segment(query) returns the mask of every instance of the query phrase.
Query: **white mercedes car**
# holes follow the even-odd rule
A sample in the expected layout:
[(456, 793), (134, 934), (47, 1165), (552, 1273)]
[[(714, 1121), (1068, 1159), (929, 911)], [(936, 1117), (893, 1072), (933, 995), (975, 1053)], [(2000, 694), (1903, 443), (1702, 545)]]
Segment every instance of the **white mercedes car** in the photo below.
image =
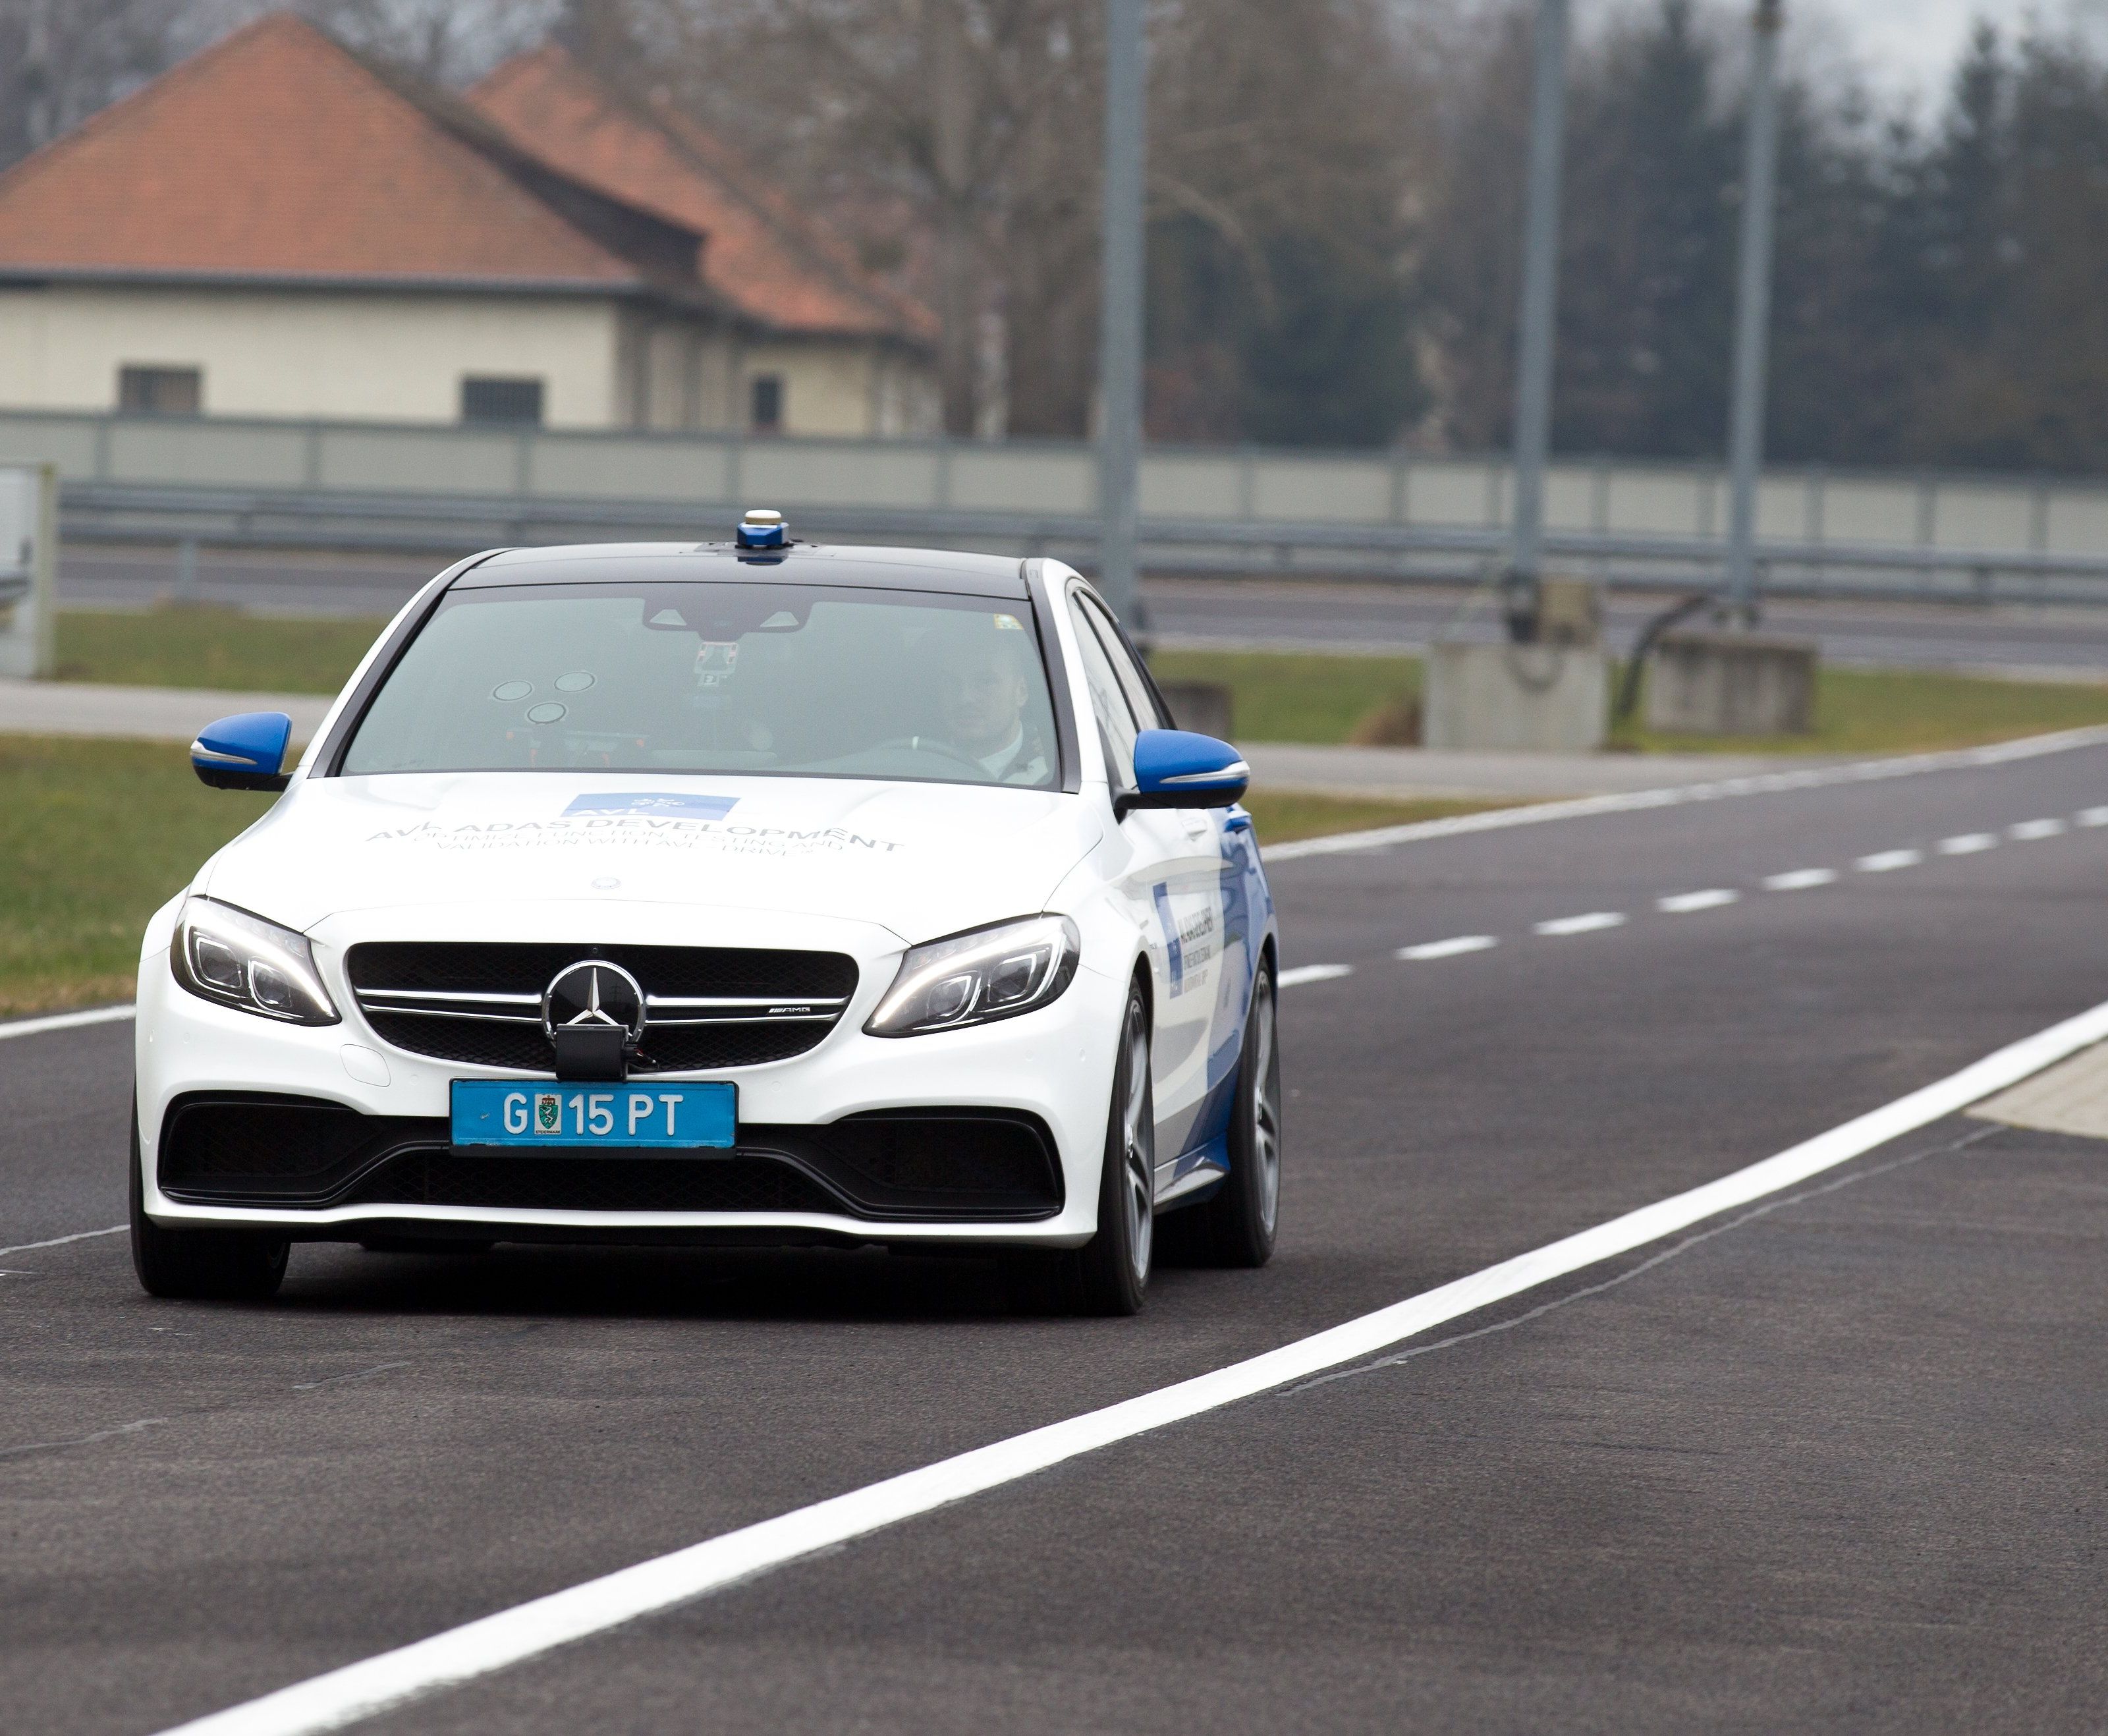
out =
[(200, 733), (192, 762), (206, 783), (285, 793), (151, 921), (139, 968), (131, 1226), (138, 1278), (156, 1296), (268, 1296), (295, 1240), (461, 1248), (507, 1241), (979, 1247), (1064, 1306), (1128, 1314), (1142, 1305), (1155, 1250), (1223, 1264), (1261, 1265), (1275, 1242), (1281, 1138), (1274, 911), (1242, 796), (1247, 769), (1226, 743), (1177, 729), (1143, 663), (1091, 585), (1057, 561), (794, 543), (775, 514), (751, 513), (729, 543), (512, 548), (462, 561), (426, 585), (376, 644), (292, 771), (282, 714), (228, 718)]

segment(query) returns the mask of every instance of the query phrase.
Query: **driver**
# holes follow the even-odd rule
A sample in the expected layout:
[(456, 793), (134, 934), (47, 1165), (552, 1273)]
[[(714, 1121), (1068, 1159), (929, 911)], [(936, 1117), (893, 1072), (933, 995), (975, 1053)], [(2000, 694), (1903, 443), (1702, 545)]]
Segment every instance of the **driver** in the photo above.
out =
[(945, 662), (938, 678), (938, 699), (949, 743), (959, 754), (980, 764), (993, 782), (1034, 785), (1045, 781), (1048, 769), (1046, 746), (1026, 715), (1031, 687), (1021, 664), (1023, 635), (977, 637), (958, 646)]

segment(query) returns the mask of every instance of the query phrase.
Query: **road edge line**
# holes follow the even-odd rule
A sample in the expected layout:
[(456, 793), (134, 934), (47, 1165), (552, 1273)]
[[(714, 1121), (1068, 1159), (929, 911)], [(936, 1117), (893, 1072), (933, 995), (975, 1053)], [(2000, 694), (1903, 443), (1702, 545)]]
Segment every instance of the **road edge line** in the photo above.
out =
[(72, 1012), (42, 1016), (0, 1023), (0, 1040), (133, 1018), (136, 1010), (131, 1003)]
[(1615, 793), (1486, 810), (1480, 813), (1285, 842), (1260, 848), (1262, 860), (1268, 864), (1309, 857), (1383, 848), (1392, 845), (1597, 815), (1645, 810), (1747, 795), (1835, 786), (1950, 769), (1977, 768), (2108, 743), (2108, 726), (2086, 727), (1980, 746), (1751, 775), (1695, 784)]
[(1384, 1350), (1408, 1337), (1786, 1188), (2006, 1089), (2108, 1036), (2108, 1001), (1993, 1053), (1940, 1080), (1736, 1172), (1250, 1359), (845, 1493), (494, 1613), (168, 1729), (162, 1736), (305, 1736), (331, 1731), (1118, 1443)]

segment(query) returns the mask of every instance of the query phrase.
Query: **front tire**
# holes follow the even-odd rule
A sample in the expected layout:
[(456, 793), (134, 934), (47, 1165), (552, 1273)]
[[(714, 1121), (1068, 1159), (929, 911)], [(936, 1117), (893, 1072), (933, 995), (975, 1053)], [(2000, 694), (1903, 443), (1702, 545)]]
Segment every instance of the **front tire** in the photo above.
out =
[(1212, 1197), (1169, 1219), (1166, 1227), (1178, 1229), (1180, 1248), (1199, 1263), (1223, 1267), (1253, 1269), (1265, 1265), (1273, 1251), (1277, 1232), (1281, 1139), (1281, 1093), (1273, 964), (1263, 958), (1254, 985), (1241, 1052), (1236, 1096), (1227, 1136), (1229, 1173)]
[(1139, 983), (1131, 984), (1111, 1095), (1100, 1192), (1097, 1230), (1092, 1241), (1072, 1254), (1082, 1311), (1097, 1315), (1124, 1316), (1138, 1314), (1145, 1301), (1154, 1249), (1155, 1132), (1151, 1062), (1151, 1028), (1147, 1002)]
[(1107, 1316), (1128, 1316), (1139, 1313), (1146, 1297), (1155, 1242), (1154, 1203), (1155, 1136), (1151, 1066), (1151, 1028), (1146, 1000), (1139, 982), (1132, 985), (1122, 1027), (1110, 1102), (1099, 1193), (1097, 1232), (1083, 1247), (1056, 1254), (1017, 1250), (1002, 1261), (1014, 1301), (1025, 1307)]
[(135, 1097), (133, 1108), (129, 1173), (129, 1220), (131, 1251), (137, 1280), (148, 1293), (165, 1299), (266, 1301), (277, 1291), (286, 1268), (291, 1243), (267, 1232), (232, 1230), (170, 1230), (154, 1224), (145, 1212), (142, 1152)]

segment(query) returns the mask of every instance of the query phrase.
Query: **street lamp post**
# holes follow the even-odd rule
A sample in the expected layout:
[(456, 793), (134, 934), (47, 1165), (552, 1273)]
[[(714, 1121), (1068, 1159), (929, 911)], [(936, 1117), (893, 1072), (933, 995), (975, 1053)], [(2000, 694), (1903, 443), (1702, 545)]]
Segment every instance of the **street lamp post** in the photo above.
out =
[(1511, 633), (1518, 638), (1533, 638), (1536, 630), (1544, 516), (1544, 480), (1549, 449), (1562, 170), (1568, 0), (1540, 0), (1535, 29), (1534, 91), (1528, 171), (1513, 438), (1514, 493), (1512, 539), (1507, 609)]
[(1146, 127), (1143, 0), (1107, 0), (1107, 60), (1103, 178), (1099, 457), (1100, 587), (1118, 615), (1132, 625), (1136, 621), (1138, 468), (1142, 436), (1144, 265), (1144, 175)]
[(1750, 85), (1745, 136), (1736, 313), (1729, 435), (1731, 511), (1727, 561), (1727, 605), (1732, 620), (1744, 625), (1754, 624), (1759, 607), (1754, 548), (1758, 485), (1763, 456), (1777, 152), (1776, 65), (1782, 18), (1782, 0), (1758, 0), (1754, 15)]

